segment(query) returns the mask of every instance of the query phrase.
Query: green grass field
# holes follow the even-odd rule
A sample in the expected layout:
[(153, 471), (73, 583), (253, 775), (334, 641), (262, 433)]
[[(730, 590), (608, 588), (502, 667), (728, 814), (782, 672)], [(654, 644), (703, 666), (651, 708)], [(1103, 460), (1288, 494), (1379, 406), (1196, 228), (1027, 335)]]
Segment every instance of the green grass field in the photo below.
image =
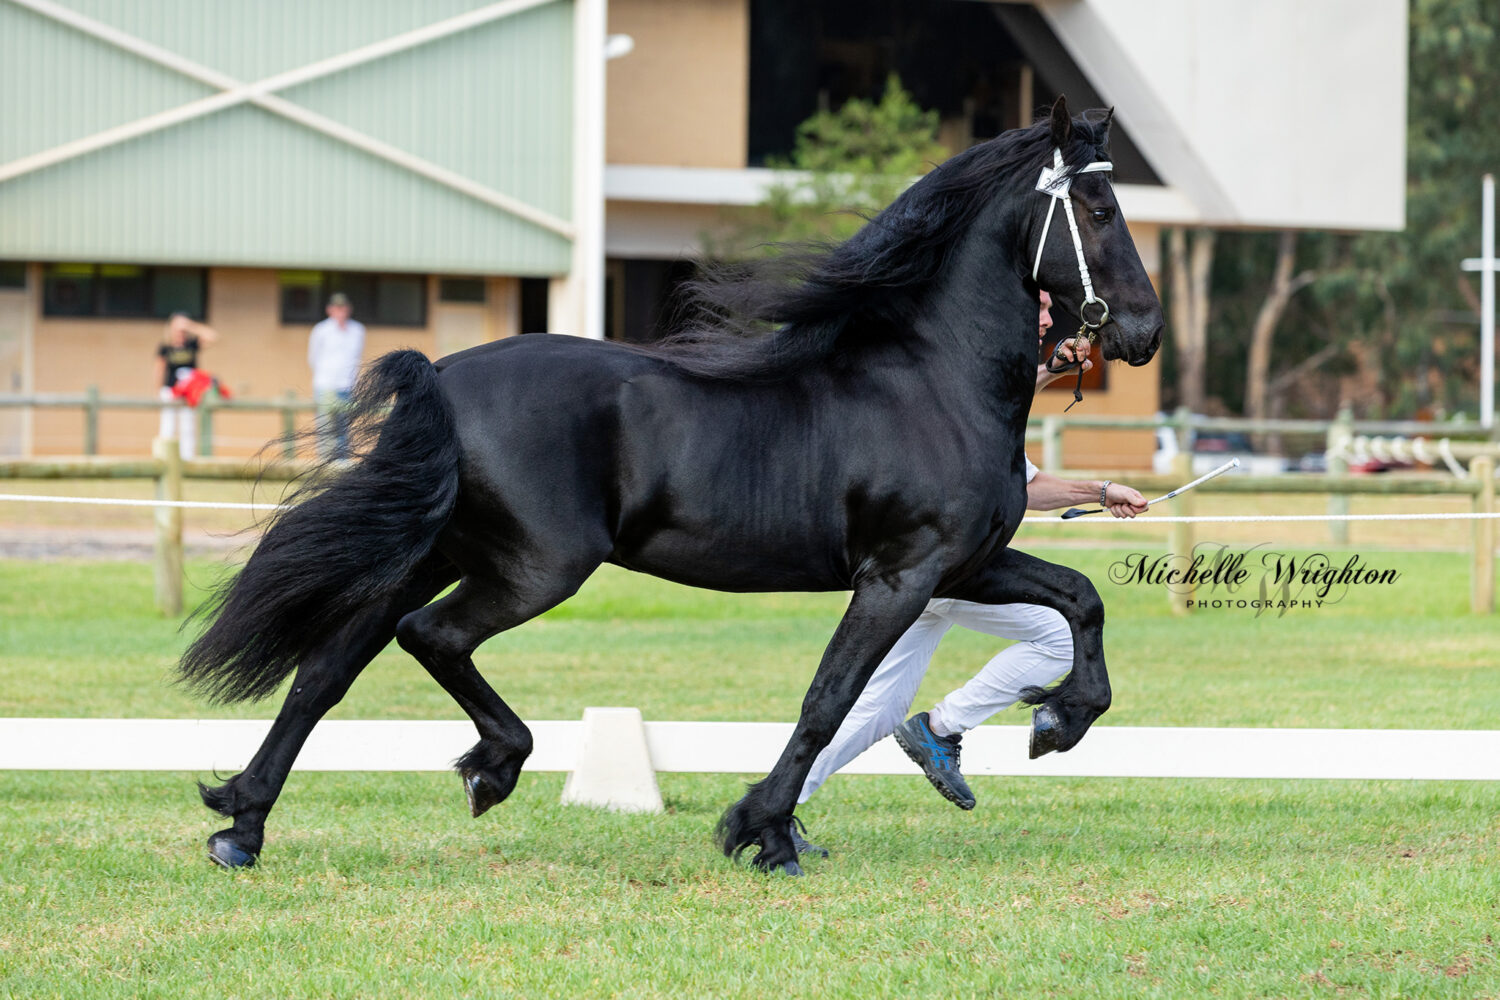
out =
[[(197, 804), (188, 774), (3, 772), (0, 788), (0, 997), (350, 996), (829, 996), (1500, 997), (1500, 787), (1467, 783), (975, 779), (979, 808), (963, 814), (917, 777), (837, 777), (800, 813), (833, 855), (800, 880), (763, 877), (716, 855), (709, 832), (748, 776), (662, 775), (665, 816), (619, 816), (558, 804), (562, 775), (528, 775), (506, 804), (472, 821), (454, 775), (294, 774), (270, 822), (262, 866), (232, 876), (209, 866), (202, 840), (224, 823)], [(1087, 571), (1105, 595), (1107, 651), (1117, 698), (1105, 724), (1495, 728), (1500, 712), (1494, 621), (1467, 614), (1467, 558), (1458, 552), (1359, 549), (1366, 563), (1402, 573), (1395, 585), (1355, 589), (1336, 605), (1275, 615), (1223, 610), (1174, 619), (1159, 588), (1109, 583), (1110, 566), (1132, 549), (1126, 539), (1037, 551)], [(476, 659), (497, 689), (526, 718), (577, 718), (586, 705), (638, 705), (648, 719), (791, 720), (845, 596), (700, 593), (606, 569), (567, 605), (486, 645)], [(269, 717), (272, 704), (208, 710), (168, 683), (183, 635), (151, 612), (149, 568), (127, 563), (29, 563), (0, 561), (0, 716)], [(333, 714), (345, 718), (461, 718), (459, 711), (405, 654), (388, 649)], [(954, 632), (941, 649), (917, 705), (929, 704), (993, 654), (994, 639)], [(195, 562), (190, 577), (206, 585), (217, 569)], [(995, 722), (1023, 724), (1019, 710)]]

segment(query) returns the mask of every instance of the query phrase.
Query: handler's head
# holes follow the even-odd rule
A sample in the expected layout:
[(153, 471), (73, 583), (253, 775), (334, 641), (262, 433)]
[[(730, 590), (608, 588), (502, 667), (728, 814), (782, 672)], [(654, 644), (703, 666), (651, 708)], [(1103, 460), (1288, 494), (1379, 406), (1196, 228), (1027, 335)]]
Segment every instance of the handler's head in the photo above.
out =
[(1039, 342), (1044, 339), (1047, 331), (1053, 324), (1050, 310), (1052, 303), (1052, 299), (1048, 291), (1042, 288), (1039, 292), (1040, 305), (1039, 316)]

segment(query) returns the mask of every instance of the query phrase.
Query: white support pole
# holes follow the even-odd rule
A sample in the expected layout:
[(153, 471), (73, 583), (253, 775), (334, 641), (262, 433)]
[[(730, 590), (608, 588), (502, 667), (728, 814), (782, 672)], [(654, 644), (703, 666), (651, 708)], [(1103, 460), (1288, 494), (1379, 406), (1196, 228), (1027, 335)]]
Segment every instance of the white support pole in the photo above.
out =
[(552, 280), (549, 290), (548, 331), (604, 339), (604, 189), (605, 83), (607, 0), (574, 0), (573, 103), (573, 160), (572, 223), (574, 232), (569, 274)]
[(1488, 430), (1494, 427), (1495, 331), (1495, 183), (1493, 174), (1485, 174), (1482, 185), (1482, 255), (1486, 264), (1481, 273), (1481, 426)]
[(1481, 353), (1480, 420), (1483, 429), (1491, 430), (1494, 426), (1495, 332), (1495, 272), (1500, 265), (1495, 256), (1495, 183), (1493, 174), (1485, 174), (1482, 183), (1482, 234), (1481, 257), (1465, 259), (1461, 265), (1463, 271), (1480, 271), (1481, 289), (1480, 323)]

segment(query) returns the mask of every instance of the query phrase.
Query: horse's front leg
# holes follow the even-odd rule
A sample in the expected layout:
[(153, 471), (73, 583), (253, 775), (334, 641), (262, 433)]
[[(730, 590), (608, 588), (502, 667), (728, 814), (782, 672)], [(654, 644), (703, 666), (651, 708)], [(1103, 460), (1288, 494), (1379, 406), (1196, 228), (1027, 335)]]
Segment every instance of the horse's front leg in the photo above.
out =
[(1067, 751), (1079, 742), (1093, 722), (1111, 706), (1111, 690), (1103, 653), (1102, 638), (1104, 610), (1099, 594), (1089, 579), (1080, 572), (1008, 548), (1001, 551), (982, 572), (942, 592), (938, 596), (988, 604), (1028, 603), (1051, 608), (1062, 614), (1072, 631), (1074, 658), (1072, 671), (1054, 688), (1029, 687), (1021, 693), (1021, 700), (1034, 706), (1029, 756), (1034, 759), (1050, 751)]
[(750, 786), (745, 796), (722, 816), (716, 834), (726, 854), (735, 857), (752, 844), (762, 847), (752, 862), (762, 870), (801, 874), (789, 829), (797, 796), (816, 757), (831, 740), (878, 665), (897, 640), (915, 621), (930, 598), (935, 577), (927, 573), (913, 572), (858, 584), (849, 606), (823, 656), (804, 700), (798, 724), (776, 765), (765, 779)]

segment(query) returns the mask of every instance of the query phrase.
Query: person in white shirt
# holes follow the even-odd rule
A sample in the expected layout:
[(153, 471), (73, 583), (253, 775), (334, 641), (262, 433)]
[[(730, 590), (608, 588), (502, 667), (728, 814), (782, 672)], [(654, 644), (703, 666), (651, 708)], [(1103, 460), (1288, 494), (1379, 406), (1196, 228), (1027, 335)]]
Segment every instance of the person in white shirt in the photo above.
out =
[[(976, 802), (958, 766), (961, 734), (1015, 703), (1024, 688), (1050, 684), (1073, 667), (1073, 646), (1070, 628), (1059, 611), (1031, 604), (989, 605), (951, 599), (934, 599), (896, 643), (878, 667), (830, 743), (815, 760), (798, 798), (805, 803), (827, 778), (872, 745), (892, 733), (938, 791), (961, 808), (972, 809)], [(989, 661), (975, 677), (940, 701), (930, 712), (922, 712), (903, 722), (942, 636), (955, 624), (1016, 642)], [(1146, 509), (1146, 499), (1135, 489), (1106, 481), (1070, 481), (1040, 471), (1026, 459), (1028, 509), (1045, 510), (1099, 500), (1115, 517), (1133, 517)], [(1051, 296), (1040, 292), (1039, 338), (1051, 327)], [(791, 830), (799, 851), (828, 852), (805, 841), (794, 818)], [(1037, 391), (1060, 376), (1039, 365)], [(1086, 372), (1093, 366), (1085, 348), (1079, 357)], [(1076, 359), (1070, 344), (1062, 352), (1069, 361)]]
[(341, 292), (331, 296), (326, 308), (327, 317), (313, 328), (309, 342), (308, 361), (313, 373), (313, 390), (317, 405), (317, 434), (319, 457), (326, 459), (345, 459), (349, 457), (349, 428), (345, 409), (357, 378), (364, 346), (365, 326), (352, 318), (352, 302)]

